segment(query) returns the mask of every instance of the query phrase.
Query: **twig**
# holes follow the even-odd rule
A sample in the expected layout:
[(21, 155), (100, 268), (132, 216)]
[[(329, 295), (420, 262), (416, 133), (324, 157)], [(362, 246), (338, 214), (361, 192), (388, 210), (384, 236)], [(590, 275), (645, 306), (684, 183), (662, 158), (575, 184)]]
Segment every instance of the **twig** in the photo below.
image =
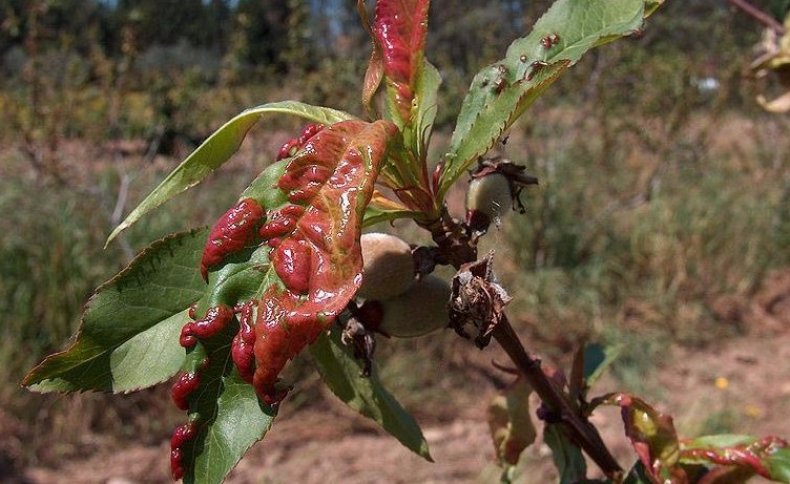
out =
[(744, 12), (753, 18), (778, 34), (783, 35), (785, 34), (785, 30), (784, 26), (771, 16), (744, 0), (728, 0), (730, 4), (739, 8)]
[(617, 482), (622, 478), (623, 470), (611, 454), (594, 426), (588, 421), (580, 417), (561, 391), (546, 375), (541, 368), (540, 360), (529, 355), (520, 341), (504, 313), (502, 319), (494, 330), (493, 335), (546, 406), (560, 417), (560, 423), (569, 433), (574, 441), (581, 447), (609, 478)]
[[(559, 423), (567, 432), (572, 441), (582, 448), (610, 479), (618, 482), (622, 479), (623, 471), (606, 446), (594, 425), (580, 415), (563, 393), (542, 370), (540, 360), (528, 354), (505, 314), (501, 312), (501, 318), (493, 328), (491, 335), (496, 339), (508, 355), (517, 369), (532, 387), (545, 405), (555, 414), (559, 416)], [(458, 270), (462, 265), (477, 260), (477, 239), (470, 236), (468, 227), (454, 220), (444, 208), (441, 219), (424, 227), (431, 232), (434, 240), (439, 245), (440, 259), (436, 263), (453, 265)]]

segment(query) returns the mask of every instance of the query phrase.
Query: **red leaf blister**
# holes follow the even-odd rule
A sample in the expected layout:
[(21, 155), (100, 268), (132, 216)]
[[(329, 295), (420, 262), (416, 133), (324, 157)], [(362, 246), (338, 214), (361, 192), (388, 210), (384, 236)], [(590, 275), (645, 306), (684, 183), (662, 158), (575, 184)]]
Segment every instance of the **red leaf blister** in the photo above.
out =
[[(284, 392), (274, 388), (278, 375), (286, 363), (317, 337), (347, 305), (356, 292), (361, 281), (362, 263), (359, 239), (364, 211), (372, 195), (375, 182), (389, 139), (398, 131), (394, 125), (385, 121), (370, 122), (346, 121), (331, 126), (312, 136), (287, 166), (276, 187), (288, 194), (288, 204), (270, 211), (267, 224), (262, 226), (259, 233), (272, 248), (270, 255), (273, 270), (283, 285), (272, 284), (265, 291), (256, 308), (254, 356), (256, 365), (253, 380), (257, 393), (266, 404), (273, 404), (283, 398)], [(241, 336), (238, 340), (240, 367), (246, 368), (243, 340)]]
[(384, 69), (388, 84), (394, 89), (395, 103), (402, 119), (409, 120), (416, 79), (422, 62), (427, 26), (429, 0), (379, 0), (376, 5), (373, 33), (378, 46), (382, 54)]
[(256, 200), (249, 198), (244, 198), (219, 218), (211, 230), (205, 246), (201, 262), (201, 274), (204, 280), (207, 280), (208, 270), (220, 263), (229, 255), (240, 250), (253, 243), (258, 236), (257, 229), (264, 215), (264, 209)]

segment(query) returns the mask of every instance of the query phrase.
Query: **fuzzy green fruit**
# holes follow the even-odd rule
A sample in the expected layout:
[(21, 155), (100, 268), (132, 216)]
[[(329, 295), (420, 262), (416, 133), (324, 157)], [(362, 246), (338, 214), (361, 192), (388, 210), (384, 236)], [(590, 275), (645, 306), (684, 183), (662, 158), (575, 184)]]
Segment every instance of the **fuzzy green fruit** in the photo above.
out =
[(448, 326), (449, 319), (448, 306), (451, 294), (450, 285), (444, 280), (433, 275), (429, 275), (415, 283), (404, 293), (391, 299), (382, 301), (383, 314), (379, 329), (382, 333), (390, 336), (402, 338), (416, 337), (425, 335)]
[(364, 266), (362, 284), (357, 295), (367, 300), (387, 300), (404, 292), (413, 284), (415, 275), (415, 266), (410, 247), (405, 241), (393, 235), (381, 233), (368, 233), (361, 236), (361, 247)]
[(490, 222), (502, 217), (511, 206), (513, 202), (513, 197), (511, 192), (510, 183), (507, 177), (499, 173), (493, 173), (479, 178), (475, 178), (470, 182), (467, 194), (466, 204), (468, 213), (472, 213), (475, 217), (482, 218), (486, 227)]

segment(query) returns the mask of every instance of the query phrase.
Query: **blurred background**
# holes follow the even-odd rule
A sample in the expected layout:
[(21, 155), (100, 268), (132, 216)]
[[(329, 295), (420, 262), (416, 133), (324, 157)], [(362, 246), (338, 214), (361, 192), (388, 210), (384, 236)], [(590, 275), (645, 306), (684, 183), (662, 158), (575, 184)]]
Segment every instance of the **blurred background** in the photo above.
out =
[[(496, 247), (498, 269), (513, 297), (510, 316), (528, 346), (552, 365), (565, 366), (582, 340), (621, 346), (622, 352), (601, 390), (617, 388), (640, 394), (674, 415), (681, 435), (723, 432), (790, 434), (790, 144), (788, 115), (765, 112), (754, 99), (778, 92), (773, 78), (749, 74), (763, 26), (722, 0), (669, 1), (649, 22), (643, 34), (593, 51), (547, 92), (513, 128), (504, 153), (540, 179), (541, 186), (524, 195), (528, 213), (504, 219), (483, 250)], [(167, 386), (129, 395), (33, 395), (18, 386), (26, 371), (46, 354), (62, 349), (79, 324), (80, 310), (94, 288), (122, 268), (139, 249), (168, 232), (211, 223), (300, 127), (293, 119), (268, 117), (253, 131), (237, 156), (199, 188), (176, 199), (102, 250), (107, 234), (175, 165), (216, 128), (246, 107), (289, 98), (335, 107), (361, 115), (361, 80), (371, 48), (351, 0), (0, 0), (0, 382), (0, 482), (168, 482), (167, 443), (172, 427), (184, 417), (169, 402)], [(487, 398), (508, 379), (488, 364), (501, 356), (494, 347), (482, 352), (448, 332), (421, 339), (380, 342), (378, 353), (383, 379), (423, 425), (438, 464), (422, 463), (329, 398), (308, 363), (296, 361), (289, 371), (301, 379), (270, 434), (233, 473), (233, 482), (287, 482), (476, 481), (493, 455), (485, 421)], [(447, 145), (464, 93), (476, 71), (502, 57), (509, 42), (525, 34), (551, 1), (433, 1), (427, 56), (443, 74), (433, 162)], [(615, 412), (599, 420), (619, 456), (629, 456)], [(538, 444), (526, 456), (536, 483), (551, 476), (545, 451)], [(753, 0), (755, 6), (782, 19), (788, 0)], [(399, 223), (394, 229), (426, 243), (414, 228)], [(463, 190), (450, 195), (451, 208), (458, 210)]]

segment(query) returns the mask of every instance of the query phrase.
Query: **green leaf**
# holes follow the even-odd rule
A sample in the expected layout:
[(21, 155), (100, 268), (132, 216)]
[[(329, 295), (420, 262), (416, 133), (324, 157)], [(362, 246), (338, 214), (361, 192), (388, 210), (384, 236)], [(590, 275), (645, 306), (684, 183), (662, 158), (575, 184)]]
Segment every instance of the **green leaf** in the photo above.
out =
[(561, 484), (570, 484), (582, 481), (586, 478), (586, 462), (580, 448), (571, 442), (565, 434), (559, 425), (546, 423), (544, 430), (544, 443), (549, 446), (552, 451), (552, 457), (559, 474)]
[(786, 447), (771, 454), (764, 458), (763, 463), (767, 468), (770, 479), (780, 482), (786, 483), (790, 483), (790, 450)]
[(427, 61), (423, 61), (424, 67), (420, 70), (415, 87), (415, 97), (412, 110), (412, 120), (408, 135), (405, 132), (407, 146), (416, 147), (416, 156), (423, 164), (427, 158), (427, 152), (434, 123), (438, 110), (438, 90), (442, 80), (439, 71)]
[(631, 34), (642, 26), (643, 19), (661, 4), (662, 0), (558, 0), (535, 25), (531, 33), (511, 44), (504, 59), (485, 68), (477, 74), (463, 103), (445, 162), (439, 189), (439, 200), (443, 199), (449, 188), (479, 156), (484, 155), (504, 132), (547, 87), (551, 84), (569, 67), (576, 63), (590, 49)]
[(590, 344), (585, 347), (584, 356), (584, 365), (583, 374), (587, 386), (590, 387), (601, 377), (606, 370), (619, 356), (623, 349), (623, 345), (617, 345), (605, 346), (598, 344)]
[(98, 288), (87, 304), (76, 340), (66, 351), (49, 356), (25, 377), (23, 384), (38, 392), (92, 390), (127, 392), (145, 388), (166, 380), (176, 372), (183, 362), (185, 352), (177, 345), (178, 333), (186, 318), (185, 308), (200, 298), (206, 287), (199, 274), (198, 265), (207, 231), (204, 229), (171, 235), (154, 243), (137, 256), (126, 269)]
[(536, 437), (536, 431), (532, 423), (530, 415), (529, 399), (532, 389), (523, 379), (519, 379), (493, 399), (488, 408), (488, 422), (490, 431), (494, 444), (498, 460), (506, 464), (513, 466), (517, 465), (522, 452), (533, 443)]
[(334, 394), (351, 408), (374, 421), (409, 449), (427, 460), (432, 462), (427, 443), (418, 425), (412, 416), (406, 412), (390, 393), (381, 385), (375, 369), (369, 378), (362, 377), (362, 366), (339, 340), (338, 333), (334, 330), (330, 336), (322, 335), (310, 348), (310, 352), (314, 359), (323, 380)]
[(108, 237), (105, 247), (121, 232), (136, 222), (146, 214), (178, 194), (199, 183), (213, 171), (222, 165), (235, 153), (248, 132), (264, 114), (275, 113), (295, 115), (318, 123), (329, 124), (344, 120), (353, 119), (351, 115), (334, 109), (313, 106), (296, 101), (285, 101), (261, 105), (244, 111), (226, 123), (210, 136), (159, 184), (126, 218)]
[(254, 443), (262, 439), (270, 428), (276, 415), (276, 410), (261, 403), (251, 385), (241, 379), (238, 373), (234, 371), (229, 355), (229, 345), (223, 345), (214, 348), (209, 354), (210, 365), (200, 377), (210, 382), (206, 385), (201, 385), (200, 397), (195, 406), (195, 413), (200, 416), (200, 429), (196, 438), (184, 448), (185, 483), (219, 484)]

